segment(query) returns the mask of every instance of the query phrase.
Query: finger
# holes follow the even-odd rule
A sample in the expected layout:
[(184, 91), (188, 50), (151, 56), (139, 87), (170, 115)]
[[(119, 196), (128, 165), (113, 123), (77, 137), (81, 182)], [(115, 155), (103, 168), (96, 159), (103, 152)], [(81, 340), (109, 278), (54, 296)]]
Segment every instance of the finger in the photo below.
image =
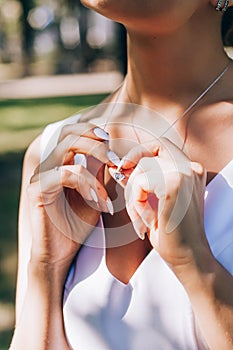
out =
[(75, 124), (66, 125), (62, 128), (58, 141), (58, 143), (65, 139), (67, 136), (72, 134), (77, 136), (81, 136), (101, 141), (109, 141), (110, 138), (108, 133), (102, 128), (90, 123), (79, 123)]
[(186, 154), (181, 150), (180, 151), (179, 147), (169, 140), (165, 138), (154, 140), (137, 146), (130, 150), (128, 154), (123, 157), (117, 169), (127, 169), (135, 167), (139, 162), (143, 158), (153, 157), (157, 156), (162, 159), (171, 160), (177, 169), (180, 169), (181, 172), (185, 172), (190, 174), (190, 161)]
[(155, 195), (154, 197), (153, 195), (153, 206), (151, 205), (151, 201), (149, 201), (149, 197), (152, 197), (150, 193), (148, 193), (147, 196), (147, 200), (141, 201), (135, 200), (134, 203), (134, 207), (136, 211), (141, 218), (145, 225), (150, 229), (151, 229), (154, 224), (157, 223), (158, 219), (158, 200)]
[(190, 162), (190, 160), (186, 154), (174, 143), (165, 137), (161, 137), (163, 138), (160, 138), (161, 146), (159, 150), (158, 156), (161, 158), (167, 158), (174, 159), (172, 160), (176, 163), (183, 163)]
[(103, 185), (86, 169), (80, 165), (75, 165), (73, 166), (64, 166), (38, 174), (34, 175), (31, 179), (31, 184), (39, 183), (40, 185), (41, 198), (43, 205), (47, 205), (53, 203), (56, 199), (58, 195), (62, 192), (63, 188), (75, 189), (86, 200), (90, 201), (94, 201), (99, 207), (103, 211), (108, 212), (112, 211), (110, 200), (106, 191)]
[(126, 201), (126, 209), (129, 216), (133, 225), (135, 231), (138, 237), (143, 240), (145, 239), (145, 236), (147, 231), (147, 227), (143, 221), (140, 216), (137, 212), (132, 204), (133, 203), (128, 202), (128, 204)]
[(158, 140), (153, 141), (138, 145), (137, 146), (132, 148), (122, 159), (118, 167), (118, 170), (122, 168), (123, 169), (128, 169), (133, 168), (137, 165), (141, 158), (146, 157), (153, 157), (157, 155), (159, 151), (160, 147), (160, 144)]
[(69, 155), (69, 163), (71, 158), (78, 154), (83, 154), (88, 156), (92, 156), (97, 159), (101, 162), (108, 165), (113, 166), (116, 158), (120, 161), (116, 154), (115, 156), (115, 160), (113, 160), (112, 153), (109, 156), (109, 147), (108, 143), (99, 141), (84, 137), (80, 136), (73, 135), (69, 135), (61, 141), (50, 155), (41, 165), (41, 171), (45, 171), (54, 168), (57, 164), (61, 165), (66, 164), (67, 160), (67, 155)]
[[(58, 144), (61, 142), (70, 135), (75, 135), (78, 137), (76, 138), (83, 136), (81, 137), (91, 138), (95, 140), (107, 142), (109, 141), (109, 134), (103, 129), (93, 124), (89, 123), (77, 123), (79, 124), (75, 124), (65, 125), (62, 129), (58, 140)], [(67, 165), (71, 165), (75, 163), (74, 159), (75, 155), (75, 153), (71, 151), (70, 151), (65, 154), (65, 157), (63, 161), (63, 164)]]
[(149, 188), (148, 184), (141, 185), (142, 181), (141, 181), (140, 177), (144, 176), (143, 183), (148, 181), (145, 181), (145, 174), (136, 176), (133, 181), (130, 179), (126, 186), (125, 193), (126, 207), (129, 215), (133, 223), (136, 232), (141, 239), (145, 239), (145, 232), (147, 232), (153, 220), (157, 217), (157, 213), (156, 209), (157, 205), (152, 204), (149, 192), (153, 191), (153, 187)]
[(206, 175), (206, 172), (204, 168), (200, 163), (196, 162), (191, 162), (191, 168), (197, 175), (204, 176)]
[(175, 161), (179, 161), (188, 160), (188, 157), (175, 144), (166, 138), (159, 138), (161, 139), (156, 139), (137, 146), (131, 149), (122, 159), (118, 169), (119, 170), (120, 168), (127, 169), (135, 167), (137, 165), (141, 158), (146, 157), (151, 157), (158, 156), (165, 159), (169, 159), (173, 158)]
[[(143, 240), (145, 237), (146, 232), (150, 235), (150, 230), (154, 230), (158, 225), (158, 204), (159, 202), (157, 197), (153, 195), (153, 205), (149, 199), (150, 195), (154, 188), (150, 188), (144, 185), (140, 186), (141, 182), (139, 178), (139, 184), (133, 188), (132, 193), (133, 191), (133, 199), (131, 198), (127, 202), (129, 203), (126, 207), (130, 217), (133, 222), (135, 229), (136, 233), (138, 234), (139, 238)], [(140, 218), (140, 221), (137, 219)]]
[(177, 165), (173, 163), (170, 159), (162, 159), (157, 156), (157, 157), (150, 158), (146, 157), (141, 159), (136, 167), (133, 171), (127, 183), (131, 183), (135, 188), (135, 192), (138, 184), (146, 191), (155, 193), (155, 189), (157, 191), (156, 194), (158, 194), (158, 198), (162, 198), (165, 194), (166, 190), (167, 180), (174, 178), (176, 181), (179, 176), (183, 174), (188, 175), (190, 174), (190, 169), (186, 170), (185, 166), (182, 173), (177, 170)]

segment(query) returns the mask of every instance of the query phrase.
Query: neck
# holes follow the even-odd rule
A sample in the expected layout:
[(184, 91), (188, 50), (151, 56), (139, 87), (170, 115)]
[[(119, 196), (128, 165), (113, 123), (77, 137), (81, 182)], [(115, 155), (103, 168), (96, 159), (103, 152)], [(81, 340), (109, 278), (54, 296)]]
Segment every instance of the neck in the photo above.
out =
[[(220, 19), (215, 16), (206, 16), (198, 14), (200, 16), (194, 18), (188, 23), (174, 32), (165, 34), (156, 34), (150, 33), (144, 34), (132, 30), (128, 30), (128, 63), (127, 86), (132, 102), (149, 106), (169, 115), (169, 110), (173, 109), (177, 109), (177, 114), (181, 113), (216, 77), (224, 68), (228, 64), (228, 59), (223, 49), (220, 31)], [(219, 23), (212, 23), (217, 20)]]

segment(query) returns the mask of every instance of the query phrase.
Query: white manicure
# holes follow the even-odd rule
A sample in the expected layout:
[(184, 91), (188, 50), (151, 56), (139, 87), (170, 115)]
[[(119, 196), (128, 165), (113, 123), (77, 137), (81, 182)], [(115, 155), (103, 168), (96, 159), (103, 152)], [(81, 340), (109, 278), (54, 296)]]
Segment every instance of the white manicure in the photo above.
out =
[(108, 207), (108, 211), (112, 216), (114, 214), (114, 210), (112, 202), (108, 196), (107, 198), (106, 203), (107, 209)]
[(141, 240), (145, 240), (145, 233), (141, 233), (140, 232), (139, 237)]
[(83, 154), (79, 154), (77, 153), (74, 157), (74, 162), (75, 166), (77, 164), (81, 165), (86, 168), (87, 168), (87, 160), (85, 155)]
[(134, 228), (136, 233), (138, 237), (142, 240), (146, 239), (145, 238), (145, 234), (147, 234), (145, 232), (141, 233), (135, 226)]
[(95, 127), (93, 131), (96, 136), (106, 141), (109, 141), (110, 138), (108, 133), (104, 130), (98, 127)]
[(119, 172), (122, 166), (125, 162), (125, 158), (123, 157), (120, 162), (117, 168), (118, 173)]
[(119, 166), (120, 162), (120, 158), (118, 157), (116, 153), (110, 150), (107, 152), (107, 156), (108, 158), (115, 166)]
[(94, 189), (92, 187), (90, 190), (90, 194), (94, 202), (98, 203), (98, 197)]

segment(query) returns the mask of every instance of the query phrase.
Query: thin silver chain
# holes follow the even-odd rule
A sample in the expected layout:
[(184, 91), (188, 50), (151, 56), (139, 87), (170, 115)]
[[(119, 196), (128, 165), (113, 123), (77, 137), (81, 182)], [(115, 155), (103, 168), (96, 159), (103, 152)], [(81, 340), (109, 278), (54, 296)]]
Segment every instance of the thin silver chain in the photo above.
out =
[[(231, 64), (230, 60), (227, 65), (224, 69), (208, 86), (187, 108), (185, 110), (173, 123), (169, 125), (169, 127), (164, 131), (162, 133), (159, 137), (162, 137), (171, 129), (183, 118), (197, 105), (199, 101), (203, 99), (206, 94), (211, 90), (224, 75), (228, 70)], [(107, 126), (120, 98), (122, 90), (121, 88), (125, 86), (126, 93), (128, 98), (129, 102), (133, 104), (133, 102), (131, 98), (130, 97), (127, 87), (127, 78), (125, 78), (125, 79), (115, 91), (117, 91), (116, 101), (112, 102), (113, 106), (104, 124), (103, 129), (105, 130), (106, 126)], [(135, 135), (139, 144), (141, 142), (137, 132), (136, 131), (135, 127), (134, 122), (135, 113), (133, 113), (131, 120), (131, 122)]]
[(229, 68), (231, 62), (229, 62), (227, 66), (224, 69), (214, 80), (201, 94), (196, 100), (194, 100), (192, 104), (172, 123), (160, 136), (161, 137), (162, 137), (178, 122), (194, 108), (198, 103), (201, 99), (203, 99), (206, 94), (216, 85), (218, 81), (222, 78)]

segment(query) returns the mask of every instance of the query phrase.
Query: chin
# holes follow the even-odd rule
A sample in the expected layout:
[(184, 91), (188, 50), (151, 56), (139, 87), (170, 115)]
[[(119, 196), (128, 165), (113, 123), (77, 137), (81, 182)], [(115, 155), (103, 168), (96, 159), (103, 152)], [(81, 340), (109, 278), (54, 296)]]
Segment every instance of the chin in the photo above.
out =
[(119, 0), (80, 0), (83, 6), (84, 6), (112, 20), (116, 21), (120, 20), (118, 16), (122, 9), (121, 8), (119, 5)]
[(107, 8), (109, 3), (112, 1), (110, 0), (80, 0), (81, 2), (84, 6), (94, 10), (98, 12)]

